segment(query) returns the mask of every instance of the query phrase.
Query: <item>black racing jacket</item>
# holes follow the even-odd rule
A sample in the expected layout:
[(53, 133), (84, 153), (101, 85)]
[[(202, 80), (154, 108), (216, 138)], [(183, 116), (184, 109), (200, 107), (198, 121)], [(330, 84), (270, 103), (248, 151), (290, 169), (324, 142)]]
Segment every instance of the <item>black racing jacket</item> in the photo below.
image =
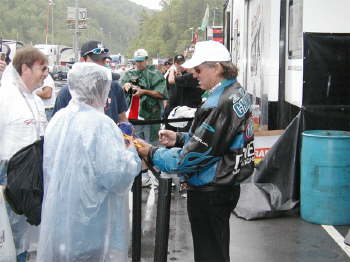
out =
[(188, 183), (195, 188), (217, 188), (231, 186), (238, 184), (251, 175), (254, 169), (254, 134), (251, 107), (251, 101), (250, 97), (235, 79), (226, 79), (217, 86), (213, 88), (207, 100), (197, 111), (189, 133), (177, 133), (177, 141), (175, 147), (170, 149), (162, 148), (154, 148), (150, 153), (150, 159), (161, 171), (172, 173), (178, 173), (184, 176)]

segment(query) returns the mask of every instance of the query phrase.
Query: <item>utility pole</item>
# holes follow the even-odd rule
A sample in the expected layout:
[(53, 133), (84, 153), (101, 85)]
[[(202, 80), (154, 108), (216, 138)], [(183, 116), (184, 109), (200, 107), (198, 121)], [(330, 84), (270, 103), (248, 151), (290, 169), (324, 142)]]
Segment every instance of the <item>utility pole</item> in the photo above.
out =
[(47, 17), (46, 21), (45, 34), (45, 43), (47, 46), (48, 42), (48, 38), (49, 24), (50, 8), (50, 1), (48, 2), (47, 11)]
[(194, 29), (195, 28), (191, 27), (187, 29), (191, 30), (191, 43), (193, 41)]
[(112, 48), (112, 32), (109, 32), (109, 48)]
[(104, 28), (102, 27), (100, 28), (102, 36), (101, 37), (101, 44), (104, 45)]
[(79, 43), (79, 27), (78, 29), (79, 21), (79, 0), (75, 0), (75, 22), (74, 39), (74, 46), (75, 62), (78, 62), (79, 57), (78, 53)]
[(50, 0), (49, 3), (51, 6), (51, 28), (52, 44), (54, 44), (54, 6), (53, 8), (54, 4), (53, 0)]
[(212, 25), (214, 28), (215, 24), (215, 18), (216, 10), (218, 10), (218, 8), (216, 7), (214, 7), (213, 12), (213, 25)]

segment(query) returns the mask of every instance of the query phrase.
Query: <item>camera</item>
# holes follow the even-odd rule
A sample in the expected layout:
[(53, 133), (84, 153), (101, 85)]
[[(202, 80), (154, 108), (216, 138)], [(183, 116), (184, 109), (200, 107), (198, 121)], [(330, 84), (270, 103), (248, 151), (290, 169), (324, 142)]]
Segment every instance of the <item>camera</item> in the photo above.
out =
[(132, 89), (134, 88), (133, 87), (143, 88), (139, 85), (139, 80), (140, 80), (138, 76), (132, 76), (130, 80), (130, 82), (132, 85), (132, 86), (127, 92), (127, 94), (132, 95), (136, 93), (137, 91)]
[(139, 84), (139, 80), (140, 80), (138, 76), (132, 76), (130, 80), (130, 81), (133, 86), (137, 86), (138, 88)]

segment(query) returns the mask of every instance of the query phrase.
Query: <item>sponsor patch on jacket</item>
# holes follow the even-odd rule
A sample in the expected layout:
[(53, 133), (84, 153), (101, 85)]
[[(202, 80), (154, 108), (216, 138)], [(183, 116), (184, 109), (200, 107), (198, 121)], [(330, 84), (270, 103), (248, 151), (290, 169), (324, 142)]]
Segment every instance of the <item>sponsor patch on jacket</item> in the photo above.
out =
[(246, 93), (239, 101), (233, 104), (233, 109), (236, 114), (239, 118), (241, 118), (249, 111), (251, 103), (250, 102), (250, 97), (248, 93)]
[(254, 133), (254, 124), (252, 118), (250, 117), (247, 121), (245, 127), (245, 139), (248, 140), (249, 140), (253, 137)]
[(230, 94), (229, 100), (232, 100), (233, 105), (234, 104), (238, 102), (241, 98), (242, 97), (237, 94), (232, 94), (231, 96)]

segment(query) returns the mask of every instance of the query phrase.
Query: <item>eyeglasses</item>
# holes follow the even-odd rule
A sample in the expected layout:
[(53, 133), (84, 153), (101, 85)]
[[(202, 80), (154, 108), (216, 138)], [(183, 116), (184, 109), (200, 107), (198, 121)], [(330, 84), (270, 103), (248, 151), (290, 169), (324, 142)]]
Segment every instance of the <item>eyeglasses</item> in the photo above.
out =
[(102, 54), (109, 53), (109, 49), (105, 48), (95, 48), (91, 50), (84, 53), (83, 56), (83, 57), (91, 53), (94, 54)]
[[(210, 62), (205, 62), (200, 65), (211, 68), (216, 66), (218, 63), (214, 62), (216, 63)], [(201, 69), (197, 66), (193, 68), (196, 73), (199, 74), (201, 73), (202, 69)]]
[(33, 66), (30, 68), (35, 68), (35, 67), (42, 71), (43, 72), (45, 72), (49, 70), (48, 66)]

